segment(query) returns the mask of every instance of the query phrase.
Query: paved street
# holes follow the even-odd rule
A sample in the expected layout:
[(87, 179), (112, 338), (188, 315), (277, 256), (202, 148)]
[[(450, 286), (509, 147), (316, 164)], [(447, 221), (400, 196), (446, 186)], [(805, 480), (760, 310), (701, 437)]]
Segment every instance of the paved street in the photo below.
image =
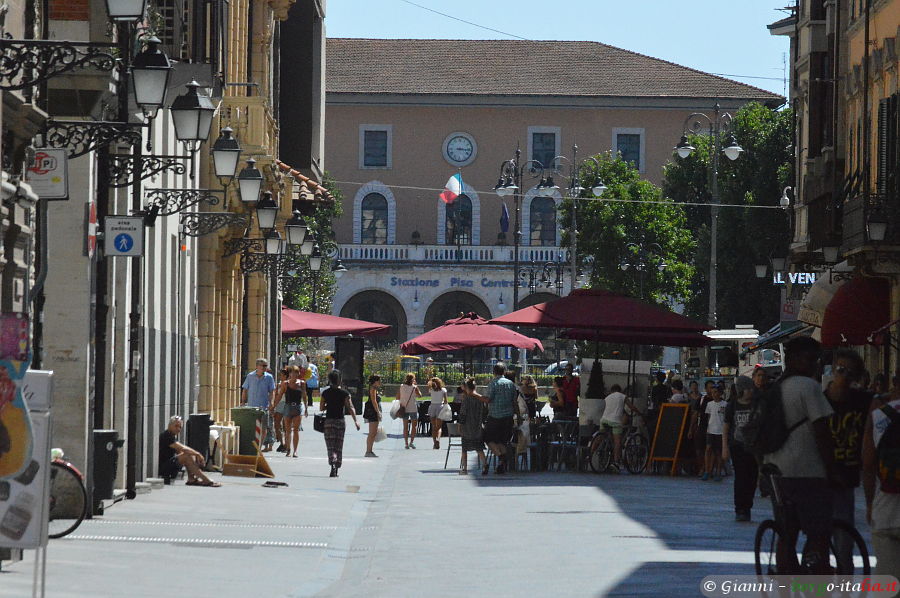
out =
[[(329, 478), (323, 440), (308, 419), (301, 441), (301, 458), (293, 459), (274, 453), (268, 458), (279, 480), (289, 483), (289, 488), (263, 488), (263, 479), (221, 478), (222, 489), (187, 487), (182, 482), (114, 506), (101, 518), (85, 522), (72, 536), (49, 543), (47, 596), (56, 597), (254, 596), (277, 597), (322, 596), (698, 596), (699, 581), (706, 575), (752, 573), (754, 524), (733, 523), (730, 478), (721, 483), (653, 476), (604, 476), (560, 473), (458, 476), (458, 449), (454, 449), (448, 469), (442, 469), (446, 452), (431, 450), (429, 438), (421, 441), (417, 450), (404, 450), (398, 422), (388, 422), (390, 438), (376, 447), (379, 459), (364, 459), (364, 434), (356, 432), (349, 419), (344, 466), (338, 479)], [(31, 596), (32, 565), (30, 553), (23, 562), (4, 566), (0, 578), (0, 596)], [(757, 522), (769, 513), (766, 505), (753, 513)]]

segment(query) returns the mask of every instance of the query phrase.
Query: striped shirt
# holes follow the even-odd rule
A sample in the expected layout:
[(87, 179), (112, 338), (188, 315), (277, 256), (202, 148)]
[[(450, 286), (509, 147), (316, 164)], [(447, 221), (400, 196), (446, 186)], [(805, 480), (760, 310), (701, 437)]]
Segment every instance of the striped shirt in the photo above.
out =
[(515, 414), (514, 404), (517, 394), (517, 389), (513, 382), (504, 377), (500, 376), (489, 383), (487, 391), (487, 396), (489, 400), (489, 417), (498, 419), (511, 417)]

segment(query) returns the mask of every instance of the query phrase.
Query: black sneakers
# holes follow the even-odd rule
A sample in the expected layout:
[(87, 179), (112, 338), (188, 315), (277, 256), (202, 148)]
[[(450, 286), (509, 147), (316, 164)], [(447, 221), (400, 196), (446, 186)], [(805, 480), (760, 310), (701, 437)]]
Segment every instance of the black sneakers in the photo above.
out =
[(334, 466), (331, 466), (330, 478), (331, 477), (338, 477), (338, 468)]

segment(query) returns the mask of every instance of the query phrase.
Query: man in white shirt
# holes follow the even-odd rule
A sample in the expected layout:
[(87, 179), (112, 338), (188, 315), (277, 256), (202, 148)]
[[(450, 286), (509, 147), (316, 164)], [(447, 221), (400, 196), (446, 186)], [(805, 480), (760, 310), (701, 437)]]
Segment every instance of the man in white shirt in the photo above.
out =
[[(890, 424), (889, 416), (880, 408), (872, 411), (871, 416), (867, 419), (862, 446), (862, 483), (865, 491), (867, 506), (867, 518), (872, 531), (872, 544), (877, 561), (874, 574), (900, 576), (900, 494), (884, 492), (878, 479), (879, 459), (877, 448)], [(900, 400), (893, 400), (886, 405), (900, 413)]]
[(795, 545), (799, 530), (804, 530), (808, 539), (803, 551), (803, 563), (811, 574), (823, 574), (829, 572), (828, 542), (831, 535), (832, 508), (832, 492), (829, 480), (835, 475), (833, 465), (833, 444), (827, 420), (833, 412), (819, 382), (813, 378), (817, 370), (821, 346), (811, 337), (796, 337), (785, 345), (785, 373), (776, 384), (780, 385), (785, 424), (791, 432), (780, 449), (764, 456), (764, 462), (776, 465), (782, 476), (778, 482), (782, 497), (794, 506), (787, 518), (789, 532), (784, 540), (780, 536), (777, 550), (779, 574), (790, 574), (798, 572)]
[(622, 392), (621, 386), (617, 384), (613, 384), (610, 388), (611, 392), (605, 399), (605, 407), (600, 422), (601, 427), (608, 427), (612, 430), (614, 446), (614, 463), (618, 468), (621, 461), (621, 438), (624, 427), (623, 420), (626, 404), (630, 409), (634, 410), (634, 406)]

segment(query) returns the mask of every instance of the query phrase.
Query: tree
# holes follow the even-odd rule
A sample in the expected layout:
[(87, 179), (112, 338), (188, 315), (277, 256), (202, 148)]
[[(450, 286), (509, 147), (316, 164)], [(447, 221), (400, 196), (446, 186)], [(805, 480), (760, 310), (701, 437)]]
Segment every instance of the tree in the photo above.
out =
[[(684, 207), (664, 198), (660, 188), (641, 178), (639, 173), (631, 164), (609, 154), (595, 156), (596, 165), (589, 159), (581, 172), (581, 185), (586, 191), (577, 200), (578, 254), (594, 257), (594, 265), (589, 285), (642, 298), (647, 301), (668, 307), (690, 298), (694, 268), (692, 264), (695, 242), (688, 230)], [(649, 251), (651, 264), (666, 264), (665, 268), (648, 267), (641, 271), (620, 269), (623, 262), (635, 263), (637, 255), (630, 243), (641, 244)], [(590, 190), (598, 179), (608, 187), (600, 200), (589, 200)], [(572, 199), (563, 202), (562, 226), (567, 229), (571, 226)], [(565, 233), (563, 245), (570, 243)]]
[(325, 256), (319, 272), (312, 272), (307, 265), (297, 271), (296, 276), (307, 281), (315, 280), (315, 284), (305, 284), (301, 287), (293, 286), (285, 295), (284, 304), (288, 307), (305, 311), (315, 311), (319, 313), (331, 313), (332, 303), (336, 288), (336, 279), (331, 270), (334, 258), (329, 254), (337, 249), (334, 240), (333, 221), (342, 215), (343, 194), (331, 175), (326, 172), (323, 177), (323, 185), (333, 198), (333, 202), (317, 202), (313, 216), (306, 218), (310, 233), (314, 234)]
[[(769, 277), (755, 277), (754, 265), (767, 263), (772, 256), (786, 256), (790, 233), (789, 215), (783, 210), (734, 207), (721, 207), (718, 213), (719, 232), (717, 248), (717, 305), (718, 327), (727, 328), (739, 324), (752, 324), (764, 331), (777, 322), (781, 288), (774, 286)], [(719, 161), (719, 194), (721, 203), (742, 206), (777, 206), (784, 186), (792, 179), (793, 116), (791, 110), (775, 111), (756, 102), (744, 106), (734, 114), (731, 131), (744, 151), (737, 160), (731, 161), (723, 156)], [(705, 135), (693, 135), (688, 139), (696, 149), (687, 159), (675, 158), (665, 167), (663, 189), (667, 197), (684, 204), (710, 203), (712, 139)], [(709, 206), (689, 206), (687, 227), (698, 243), (691, 286), (695, 291), (686, 306), (687, 314), (706, 321), (708, 306), (708, 281), (710, 246), (709, 228), (711, 215)]]

